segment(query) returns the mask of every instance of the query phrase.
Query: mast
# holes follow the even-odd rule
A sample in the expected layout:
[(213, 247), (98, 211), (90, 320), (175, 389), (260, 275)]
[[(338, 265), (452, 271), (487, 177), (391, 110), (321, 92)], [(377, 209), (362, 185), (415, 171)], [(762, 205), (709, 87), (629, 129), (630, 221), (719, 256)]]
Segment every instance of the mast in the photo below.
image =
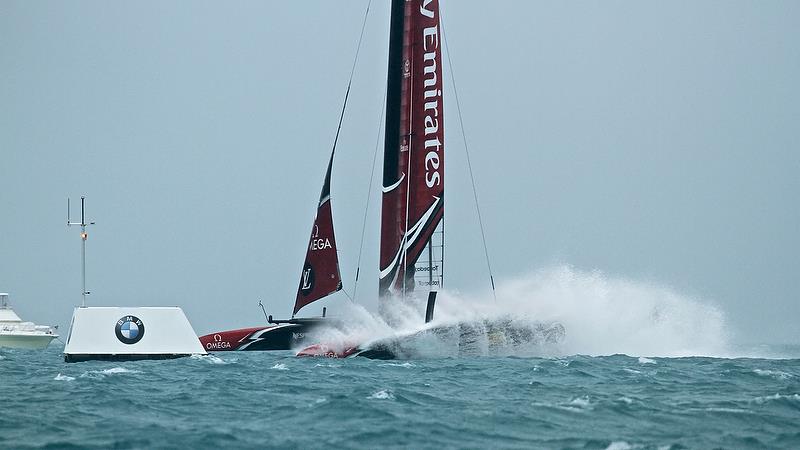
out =
[(81, 231), (80, 236), (82, 240), (81, 255), (81, 266), (82, 288), (82, 307), (86, 307), (86, 296), (90, 294), (90, 292), (86, 290), (86, 242), (88, 238), (88, 234), (86, 231), (86, 226), (95, 224), (95, 222), (86, 223), (85, 214), (85, 196), (81, 196), (81, 222), (71, 222), (70, 215), (70, 200), (68, 197), (68, 209), (67, 226), (78, 225), (81, 227)]
[[(444, 120), (442, 94), (442, 73), (438, 0), (392, 0), (387, 83), (386, 116), (381, 227), (379, 295), (383, 298), (409, 295), (418, 285), (433, 288), (442, 284), (441, 264), (443, 236), (442, 232), (444, 195)], [(428, 258), (420, 258), (427, 246)]]

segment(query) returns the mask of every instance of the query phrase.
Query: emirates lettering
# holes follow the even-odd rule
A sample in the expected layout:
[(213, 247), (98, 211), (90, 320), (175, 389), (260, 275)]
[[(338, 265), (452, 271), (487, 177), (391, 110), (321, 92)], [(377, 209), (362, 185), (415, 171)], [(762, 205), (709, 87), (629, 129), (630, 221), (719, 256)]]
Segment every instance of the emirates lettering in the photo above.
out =
[[(442, 143), (439, 136), (439, 101), (443, 92), (439, 88), (436, 59), (438, 55), (439, 43), (438, 26), (423, 28), (423, 71), (424, 77), (423, 84), (425, 89), (423, 93), (424, 109), (425, 148), (426, 152), (425, 161), (425, 181), (428, 189), (441, 184), (441, 176), (439, 170), (441, 164), (440, 153)], [(433, 0), (423, 0), (420, 10), (421, 14), (430, 19), (434, 19), (434, 11), (426, 9)]]
[(434, 18), (434, 12), (431, 10), (427, 10), (426, 7), (433, 1), (431, 0), (424, 0), (423, 3), (420, 8), (420, 13), (429, 18)]
[(311, 238), (309, 249), (312, 250), (321, 250), (329, 248), (333, 248), (330, 242), (327, 238), (321, 239), (315, 239)]

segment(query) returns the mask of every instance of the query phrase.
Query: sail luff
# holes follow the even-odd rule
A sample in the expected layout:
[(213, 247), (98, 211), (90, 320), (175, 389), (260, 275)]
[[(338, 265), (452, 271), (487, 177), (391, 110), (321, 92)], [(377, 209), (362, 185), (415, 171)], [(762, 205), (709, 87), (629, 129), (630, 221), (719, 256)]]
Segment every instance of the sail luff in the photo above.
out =
[[(386, 108), (384, 150), (383, 187), (381, 221), (380, 256), (380, 268), (382, 272), (380, 276), (379, 293), (381, 297), (386, 295), (399, 271), (396, 255), (403, 241), (406, 174), (400, 170), (401, 158), (400, 148), (403, 83), (403, 62), (405, 15), (405, 0), (393, 0), (391, 4), (390, 18), (389, 53), (387, 75)], [(390, 265), (393, 260), (394, 264), (385, 275), (382, 271)]]

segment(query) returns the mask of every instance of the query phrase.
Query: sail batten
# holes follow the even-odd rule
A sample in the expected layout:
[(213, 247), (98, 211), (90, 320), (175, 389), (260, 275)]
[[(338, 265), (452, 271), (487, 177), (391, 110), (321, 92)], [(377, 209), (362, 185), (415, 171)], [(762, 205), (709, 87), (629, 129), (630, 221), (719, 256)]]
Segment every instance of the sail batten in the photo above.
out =
[[(387, 86), (383, 192), (381, 221), (380, 274), (379, 292), (382, 297), (395, 293), (413, 291), (415, 286), (415, 274), (418, 269), (432, 271), (434, 267), (420, 268), (415, 266), (443, 218), (444, 182), (444, 120), (442, 96), (442, 73), (438, 0), (392, 0)], [(426, 285), (433, 287), (432, 281)]]

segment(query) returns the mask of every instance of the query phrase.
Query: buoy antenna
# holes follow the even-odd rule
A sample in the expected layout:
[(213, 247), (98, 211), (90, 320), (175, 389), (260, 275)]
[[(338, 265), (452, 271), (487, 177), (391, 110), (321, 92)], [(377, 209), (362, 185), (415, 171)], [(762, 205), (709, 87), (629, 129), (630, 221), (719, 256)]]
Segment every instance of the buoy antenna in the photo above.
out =
[(70, 200), (68, 197), (68, 204), (67, 225), (68, 227), (74, 225), (81, 227), (81, 232), (80, 234), (82, 242), (81, 255), (82, 279), (82, 307), (86, 307), (86, 296), (91, 293), (86, 289), (86, 240), (89, 238), (85, 228), (89, 225), (94, 225), (95, 221), (86, 222), (85, 215), (85, 196), (81, 196), (81, 215), (80, 222), (71, 222), (70, 204)]

